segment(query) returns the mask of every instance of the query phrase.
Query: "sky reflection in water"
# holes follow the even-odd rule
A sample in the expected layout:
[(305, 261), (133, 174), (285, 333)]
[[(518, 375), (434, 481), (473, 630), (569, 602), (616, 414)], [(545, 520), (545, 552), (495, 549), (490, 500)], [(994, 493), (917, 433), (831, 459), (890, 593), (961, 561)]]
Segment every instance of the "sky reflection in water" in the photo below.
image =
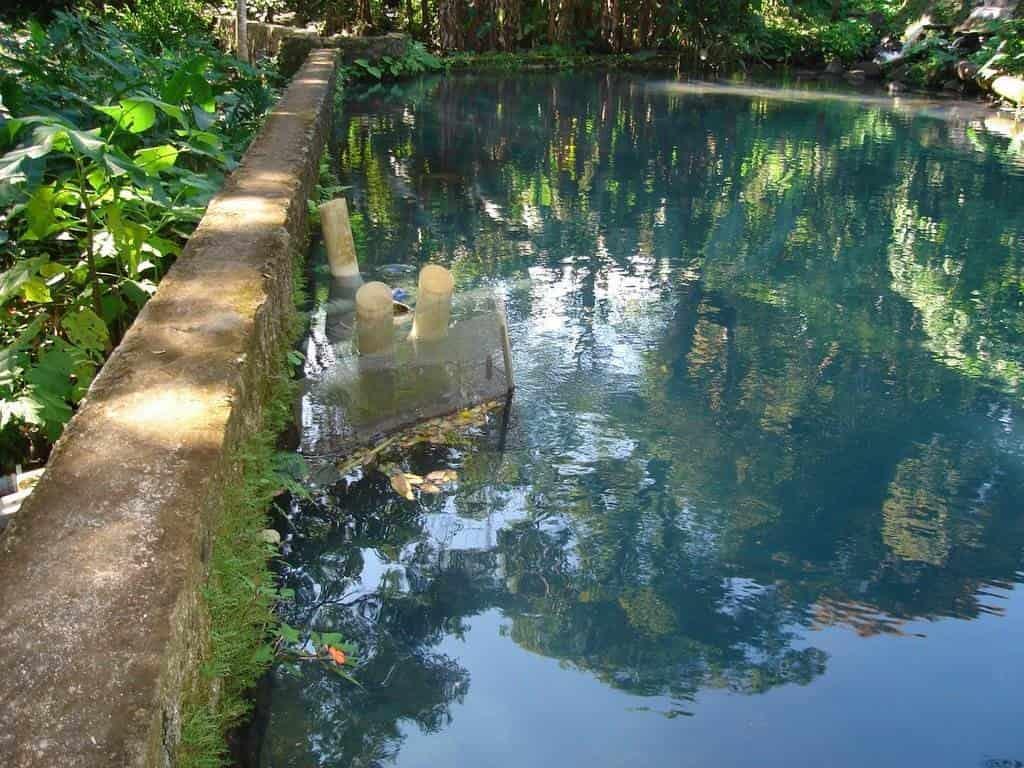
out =
[[(287, 619), (296, 626), (341, 631), (363, 645), (362, 691), (312, 666), (297, 677), (276, 672), (261, 763), (266, 766), (799, 765), (980, 765), (1024, 759), (1021, 571), (1024, 543), (1021, 391), (1024, 384), (1024, 169), (1019, 138), (996, 115), (909, 111), (886, 104), (689, 89), (625, 75), (545, 75), (427, 80), (351, 98), (335, 135), (364, 271), (396, 282), (388, 263), (439, 260), (451, 266), (462, 289), (493, 285), (508, 297), (518, 386), (507, 434), (492, 428), (470, 449), (418, 453), (414, 471), (456, 464), (463, 480), (453, 494), (412, 504), (398, 499), (380, 476), (349, 484), (321, 471), (313, 501), (297, 504), (285, 580), (298, 592)], [(329, 347), (321, 313), (309, 349)], [(331, 298), (326, 277), (315, 285), (321, 306)]]

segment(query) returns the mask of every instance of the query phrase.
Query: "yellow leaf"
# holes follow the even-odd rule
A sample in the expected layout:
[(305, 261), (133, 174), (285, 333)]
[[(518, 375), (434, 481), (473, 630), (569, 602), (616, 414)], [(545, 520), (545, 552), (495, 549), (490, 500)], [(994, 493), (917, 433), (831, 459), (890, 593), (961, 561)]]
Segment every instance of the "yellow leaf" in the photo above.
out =
[(403, 472), (397, 472), (390, 476), (391, 487), (400, 495), (408, 500), (413, 500), (414, 496), (410, 485)]

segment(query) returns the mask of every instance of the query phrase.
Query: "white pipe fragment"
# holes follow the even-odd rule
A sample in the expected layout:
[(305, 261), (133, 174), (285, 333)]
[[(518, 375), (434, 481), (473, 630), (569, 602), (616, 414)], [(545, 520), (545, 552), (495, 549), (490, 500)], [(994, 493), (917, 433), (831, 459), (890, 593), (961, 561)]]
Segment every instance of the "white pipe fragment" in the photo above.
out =
[(501, 334), (503, 361), (505, 369), (508, 388), (507, 390), (509, 394), (515, 389), (514, 372), (513, 373), (510, 339), (508, 330), (506, 306), (503, 297), (495, 295), (495, 304)]
[(353, 278), (359, 276), (359, 269), (346, 201), (344, 198), (337, 198), (321, 205), (319, 209), (323, 235), (331, 273), (335, 278)]
[(439, 265), (430, 264), (422, 268), (419, 277), (419, 285), (412, 331), (409, 337), (417, 340), (432, 341), (443, 338), (447, 335), (451, 312), (451, 307), (454, 282), (450, 271)]
[(390, 351), (393, 346), (394, 329), (392, 292), (389, 286), (382, 282), (374, 281), (363, 285), (356, 294), (356, 323), (358, 352), (362, 355), (376, 354)]

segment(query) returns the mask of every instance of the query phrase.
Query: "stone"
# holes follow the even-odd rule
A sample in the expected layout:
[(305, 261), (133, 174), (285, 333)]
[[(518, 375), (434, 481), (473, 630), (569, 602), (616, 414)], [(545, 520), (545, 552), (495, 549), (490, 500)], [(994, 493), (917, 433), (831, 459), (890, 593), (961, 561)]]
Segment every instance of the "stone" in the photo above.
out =
[(880, 65), (873, 61), (869, 60), (865, 60), (857, 63), (850, 69), (851, 73), (858, 73), (862, 76), (869, 79), (880, 79), (883, 73)]
[(826, 66), (824, 71), (826, 75), (839, 76), (844, 75), (845, 69), (840, 61), (836, 60), (831, 60)]

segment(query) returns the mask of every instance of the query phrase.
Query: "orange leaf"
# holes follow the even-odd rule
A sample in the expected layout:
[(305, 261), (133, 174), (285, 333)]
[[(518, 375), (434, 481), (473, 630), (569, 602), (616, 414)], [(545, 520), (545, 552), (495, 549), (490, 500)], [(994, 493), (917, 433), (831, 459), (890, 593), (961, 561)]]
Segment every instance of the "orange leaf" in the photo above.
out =
[(328, 654), (335, 663), (339, 665), (344, 665), (347, 660), (346, 654), (342, 651), (331, 646), (325, 646)]

